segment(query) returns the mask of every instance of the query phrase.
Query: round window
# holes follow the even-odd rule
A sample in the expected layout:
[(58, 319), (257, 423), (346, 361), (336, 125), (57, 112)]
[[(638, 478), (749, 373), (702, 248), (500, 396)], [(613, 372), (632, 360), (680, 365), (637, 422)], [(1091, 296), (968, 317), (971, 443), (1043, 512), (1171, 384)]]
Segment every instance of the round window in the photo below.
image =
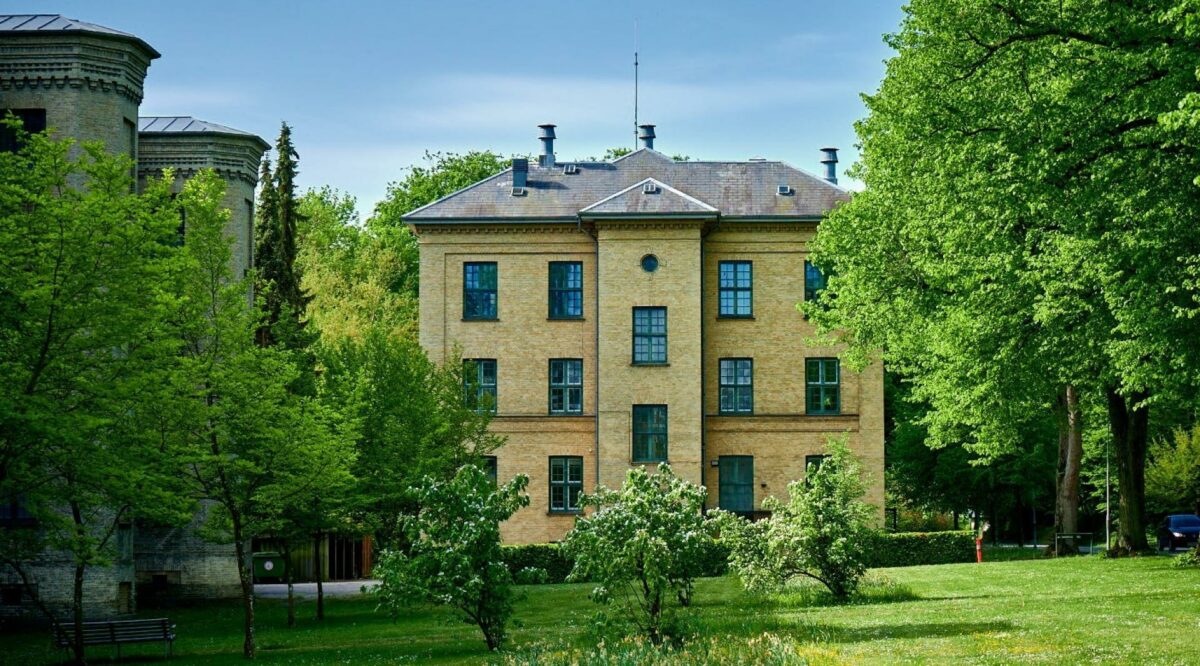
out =
[(656, 256), (652, 254), (647, 254), (641, 260), (641, 265), (644, 271), (648, 272), (652, 272), (656, 271), (659, 265), (659, 262)]

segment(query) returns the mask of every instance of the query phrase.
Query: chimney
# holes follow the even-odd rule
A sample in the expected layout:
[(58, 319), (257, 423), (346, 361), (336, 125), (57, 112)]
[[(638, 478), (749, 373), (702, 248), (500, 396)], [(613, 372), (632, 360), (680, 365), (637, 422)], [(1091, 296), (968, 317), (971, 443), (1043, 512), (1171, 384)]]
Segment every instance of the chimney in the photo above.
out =
[(824, 179), (833, 184), (837, 184), (836, 166), (838, 162), (837, 152), (837, 148), (827, 147), (821, 149), (823, 157), (820, 161), (825, 167), (825, 172)]
[(638, 138), (640, 139), (642, 148), (653, 150), (654, 148), (654, 141), (656, 137), (655, 132), (655, 125), (651, 124), (643, 124), (638, 126), (641, 131)]
[(542, 153), (539, 157), (539, 165), (548, 168), (552, 168), (555, 166), (554, 141), (556, 139), (555, 130), (556, 125), (552, 124), (542, 124), (538, 126), (541, 130), (541, 134), (539, 138), (543, 145)]
[(514, 190), (522, 189), (527, 187), (528, 169), (528, 159), (524, 158), (512, 158), (512, 186)]

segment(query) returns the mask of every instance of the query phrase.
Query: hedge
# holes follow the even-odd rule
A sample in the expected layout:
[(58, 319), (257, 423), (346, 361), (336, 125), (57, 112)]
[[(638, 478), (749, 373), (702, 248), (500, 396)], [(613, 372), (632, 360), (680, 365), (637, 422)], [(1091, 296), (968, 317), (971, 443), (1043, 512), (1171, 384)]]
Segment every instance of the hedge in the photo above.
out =
[[(573, 568), (574, 562), (562, 549), (559, 543), (547, 543), (545, 544), (507, 545), (502, 546), (504, 562), (516, 581), (523, 582), (564, 583)], [(700, 564), (698, 577), (714, 577), (723, 575), (727, 572), (729, 548), (715, 539), (706, 550)], [(545, 576), (530, 576), (527, 569), (539, 569), (545, 572)]]
[[(969, 531), (876, 533), (866, 548), (867, 567), (872, 568), (942, 564), (974, 561), (974, 534)], [(505, 564), (518, 582), (564, 583), (573, 568), (573, 560), (567, 556), (558, 543), (507, 545), (502, 547)], [(699, 577), (712, 577), (724, 575), (727, 571), (729, 548), (718, 540), (714, 540), (706, 551), (700, 565)], [(529, 570), (545, 571), (545, 575), (538, 574), (531, 576)]]
[(946, 531), (942, 532), (923, 532), (877, 533), (866, 552), (867, 566), (871, 568), (943, 564), (965, 562), (971, 562), (975, 560), (974, 534), (969, 531)]

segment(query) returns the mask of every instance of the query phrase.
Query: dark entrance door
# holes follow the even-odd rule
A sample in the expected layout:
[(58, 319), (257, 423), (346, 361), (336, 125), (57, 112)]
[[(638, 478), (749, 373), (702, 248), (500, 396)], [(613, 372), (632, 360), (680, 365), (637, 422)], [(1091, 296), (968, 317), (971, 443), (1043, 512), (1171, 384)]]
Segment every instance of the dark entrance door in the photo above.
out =
[(737, 513), (751, 513), (754, 509), (753, 470), (753, 456), (720, 456), (719, 461), (719, 508)]

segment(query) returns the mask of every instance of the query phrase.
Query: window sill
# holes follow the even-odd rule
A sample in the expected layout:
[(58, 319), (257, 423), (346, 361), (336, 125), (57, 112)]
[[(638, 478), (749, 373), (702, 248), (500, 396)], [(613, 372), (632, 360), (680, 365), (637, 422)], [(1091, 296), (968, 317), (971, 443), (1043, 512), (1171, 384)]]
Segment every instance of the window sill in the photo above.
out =
[(743, 320), (752, 321), (756, 319), (754, 315), (718, 315), (716, 320)]
[(548, 516), (574, 516), (583, 515), (583, 511), (578, 509), (574, 510), (548, 510), (547, 513)]
[(586, 415), (581, 411), (579, 412), (548, 412), (546, 416), (553, 417), (582, 417)]
[(636, 367), (669, 367), (671, 363), (667, 362), (658, 362), (654, 363), (648, 362), (631, 362), (629, 366)]
[(585, 318), (582, 316), (564, 316), (560, 317), (548, 316), (546, 321), (585, 321)]
[(473, 317), (469, 318), (465, 317), (460, 320), (463, 322), (497, 322), (501, 320), (497, 317)]
[(755, 416), (755, 412), (729, 412), (721, 411), (716, 414), (716, 416), (727, 417), (750, 417)]
[(629, 464), (638, 465), (669, 464), (669, 460), (631, 460)]

